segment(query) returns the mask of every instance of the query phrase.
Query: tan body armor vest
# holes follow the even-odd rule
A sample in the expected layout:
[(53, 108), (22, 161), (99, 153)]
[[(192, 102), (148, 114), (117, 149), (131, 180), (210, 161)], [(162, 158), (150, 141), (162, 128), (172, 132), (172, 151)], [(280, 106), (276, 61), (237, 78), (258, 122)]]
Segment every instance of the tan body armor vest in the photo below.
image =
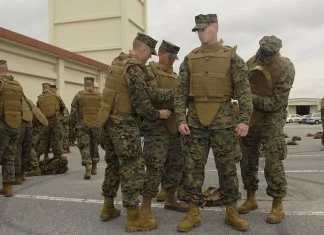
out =
[(134, 65), (138, 65), (142, 67), (145, 72), (146, 70), (144, 64), (136, 59), (133, 58), (129, 55), (121, 53), (112, 63), (109, 67), (107, 74), (105, 85), (102, 94), (102, 98), (98, 118), (99, 125), (102, 126), (106, 123), (110, 115), (117, 118), (118, 115), (134, 115), (135, 113), (131, 104), (129, 94), (128, 88), (125, 77), (126, 72), (129, 67)]
[(47, 118), (55, 116), (56, 114), (60, 109), (58, 100), (56, 94), (52, 93), (45, 93), (38, 96), (38, 101), (39, 107), (42, 112)]
[(101, 100), (101, 94), (95, 91), (88, 91), (84, 90), (79, 92), (79, 108), (80, 106), (79, 112), (85, 125), (90, 128), (98, 127), (98, 114), (100, 106)]
[(25, 99), (23, 97), (22, 104), (22, 120), (26, 121), (27, 122), (32, 122), (33, 118), (33, 114), (29, 105)]
[(10, 128), (14, 128), (15, 129), (19, 127), (21, 122), (22, 112), (22, 105), (23, 89), (20, 84), (16, 81), (11, 81), (5, 78), (0, 78), (3, 84), (2, 83), (2, 88), (0, 92), (0, 111), (5, 117), (5, 121)]
[[(160, 63), (150, 62), (150, 67), (152, 71), (155, 75), (158, 88), (165, 89), (170, 89), (175, 88), (178, 84), (178, 76), (175, 72), (170, 73), (163, 70), (159, 64)], [(176, 134), (177, 133), (177, 129), (176, 118), (174, 112), (172, 112), (171, 116), (166, 120), (163, 121), (166, 123), (168, 129), (172, 134)], [(174, 108), (173, 100), (169, 100), (171, 101), (160, 103), (152, 102), (153, 107), (157, 109), (157, 110), (166, 109), (173, 110)]]
[[(282, 72), (285, 67), (290, 61), (288, 58), (280, 57), (273, 62), (273, 63), (269, 65), (265, 65), (261, 64), (257, 61), (255, 56), (248, 65), (249, 69), (249, 80), (252, 94), (263, 96), (269, 96), (272, 92), (277, 81)], [(256, 126), (260, 121), (267, 114), (255, 108), (254, 109), (251, 117), (250, 126)]]
[(196, 110), (201, 124), (205, 126), (209, 126), (215, 118), (221, 105), (230, 100), (233, 95), (233, 85), (230, 72), (231, 68), (232, 48), (221, 46), (220, 49), (213, 51), (206, 51), (202, 52), (200, 48), (193, 51), (188, 55), (189, 68), (190, 72), (190, 95), (194, 101)]

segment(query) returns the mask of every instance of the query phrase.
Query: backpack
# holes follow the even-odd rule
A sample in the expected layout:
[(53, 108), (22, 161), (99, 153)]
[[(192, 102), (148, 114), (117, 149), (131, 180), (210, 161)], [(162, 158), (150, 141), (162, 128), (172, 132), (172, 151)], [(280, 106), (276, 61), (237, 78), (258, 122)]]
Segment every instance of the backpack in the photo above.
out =
[(56, 157), (49, 159), (40, 161), (39, 164), (39, 166), (42, 172), (42, 175), (49, 175), (62, 174), (68, 171), (68, 161), (66, 157), (64, 156), (60, 156), (62, 157)]

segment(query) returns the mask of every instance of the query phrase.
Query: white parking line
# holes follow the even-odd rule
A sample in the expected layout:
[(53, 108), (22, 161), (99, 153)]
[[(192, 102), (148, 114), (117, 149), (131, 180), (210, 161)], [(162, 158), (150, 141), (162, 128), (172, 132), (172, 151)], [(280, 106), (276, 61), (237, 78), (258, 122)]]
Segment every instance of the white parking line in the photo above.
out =
[[(324, 170), (286, 170), (285, 173), (324, 173)], [(219, 172), (216, 170), (205, 170), (205, 172)], [(264, 173), (264, 171), (257, 171), (260, 173)], [(242, 171), (237, 171), (240, 172)]]
[[(87, 203), (102, 204), (104, 200), (88, 199), (75, 198), (57, 197), (48, 196), (32, 195), (16, 194), (12, 197), (26, 199), (40, 200), (57, 201), (66, 202)], [(324, 211), (285, 211), (286, 216), (287, 215), (306, 216), (324, 216)], [(209, 208), (211, 207), (207, 208), (203, 208), (202, 210), (220, 212), (224, 212), (226, 208), (222, 207), (215, 207)], [(153, 203), (152, 206), (154, 208), (163, 208), (163, 204)], [(118, 205), (122, 207), (122, 201), (119, 201), (114, 203)], [(260, 212), (265, 214), (269, 213), (269, 211), (261, 210), (259, 210)]]

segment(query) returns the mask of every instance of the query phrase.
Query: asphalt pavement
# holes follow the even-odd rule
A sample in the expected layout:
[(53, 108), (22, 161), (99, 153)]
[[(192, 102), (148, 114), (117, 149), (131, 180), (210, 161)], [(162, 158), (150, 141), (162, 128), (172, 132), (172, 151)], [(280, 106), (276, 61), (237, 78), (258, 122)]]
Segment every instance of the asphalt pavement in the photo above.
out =
[[(67, 155), (69, 162), (69, 170), (65, 175), (30, 177), (23, 185), (14, 186), (14, 197), (8, 198), (0, 197), (0, 235), (56, 235), (60, 234), (75, 235), (111, 235), (126, 234), (124, 228), (126, 211), (122, 208), (122, 216), (109, 222), (100, 222), (99, 216), (103, 201), (101, 194), (101, 185), (103, 181), (105, 165), (103, 151), (101, 151), (101, 159), (99, 165), (99, 174), (88, 180), (83, 179), (84, 169), (81, 165), (81, 159), (77, 147), (71, 147), (71, 153)], [(284, 162), (288, 184), (288, 193), (284, 203), (286, 214), (284, 222), (277, 225), (270, 225), (265, 222), (267, 214), (271, 208), (271, 199), (265, 194), (266, 186), (263, 169), (265, 159), (260, 159), (259, 177), (260, 181), (259, 190), (257, 195), (259, 202), (259, 210), (243, 216), (249, 221), (249, 230), (245, 232), (236, 231), (224, 223), (224, 207), (205, 208), (201, 210), (202, 220), (202, 225), (186, 234), (222, 234), (231, 235), (242, 234), (265, 235), (324, 235), (324, 152), (320, 151), (321, 144), (320, 140), (306, 137), (306, 133), (315, 133), (321, 130), (321, 125), (293, 124), (287, 124), (284, 131), (290, 138), (296, 134), (303, 139), (294, 146), (288, 146), (288, 156)], [(160, 225), (157, 230), (142, 232), (135, 234), (178, 234), (176, 228), (178, 222), (184, 218), (184, 213), (163, 210), (163, 203), (154, 202), (153, 209)], [(218, 186), (218, 178), (211, 152), (206, 167), (206, 176), (204, 187), (213, 186)], [(116, 199), (117, 207), (121, 208), (121, 196), (120, 191)], [(240, 182), (240, 188), (245, 200), (245, 193)], [(239, 176), (241, 170), (238, 165)]]

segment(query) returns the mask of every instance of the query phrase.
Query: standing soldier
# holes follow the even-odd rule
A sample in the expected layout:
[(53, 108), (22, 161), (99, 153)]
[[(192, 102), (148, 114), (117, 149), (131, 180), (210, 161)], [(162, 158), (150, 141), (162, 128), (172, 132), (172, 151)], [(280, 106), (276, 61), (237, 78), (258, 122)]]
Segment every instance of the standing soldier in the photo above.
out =
[(13, 196), (12, 188), (12, 184), (15, 183), (15, 158), (17, 153), (17, 149), (19, 138), (20, 132), (20, 128), (22, 112), (22, 105), (23, 89), (19, 83), (13, 79), (13, 77), (7, 75), (8, 69), (6, 60), (0, 60), (0, 159), (2, 163), (2, 181), (3, 187), (0, 191), (0, 194), (8, 197)]
[(101, 94), (95, 90), (94, 85), (94, 78), (90, 77), (84, 77), (84, 90), (77, 93), (73, 100), (71, 104), (71, 110), (70, 121), (71, 129), (75, 131), (77, 138), (77, 147), (79, 148), (82, 160), (81, 164), (85, 167), (85, 172), (84, 179), (90, 179), (92, 175), (97, 175), (97, 164), (99, 161), (99, 153), (98, 148), (99, 132), (100, 130), (98, 122), (98, 112), (100, 107), (101, 99)]
[(41, 111), (31, 100), (27, 100), (27, 102), (31, 108), (32, 116), (33, 114), (32, 124), (33, 124), (31, 140), (31, 144), (29, 156), (30, 157), (29, 161), (27, 165), (29, 170), (26, 174), (27, 177), (40, 175), (39, 160), (38, 158), (37, 160), (37, 152), (36, 150), (39, 143), (40, 136), (43, 132), (45, 127), (49, 126), (48, 125), (48, 121), (47, 119)]
[[(185, 197), (189, 204), (189, 210), (186, 217), (178, 225), (178, 231), (188, 231), (201, 224), (199, 207), (203, 202), (202, 186), (204, 182), (204, 168), (207, 161), (209, 149), (212, 148), (219, 179), (221, 197), (227, 205), (225, 217), (225, 222), (239, 230), (244, 230), (248, 229), (248, 223), (238, 215), (236, 204), (239, 197), (239, 187), (236, 168), (237, 156), (236, 138), (247, 135), (249, 129), (248, 125), (252, 111), (252, 103), (251, 92), (248, 79), (248, 69), (243, 60), (236, 53), (236, 48), (225, 46), (218, 39), (218, 22), (216, 13), (206, 15), (199, 15), (195, 17), (196, 26), (191, 31), (197, 31), (202, 45), (188, 54), (181, 65), (179, 76), (180, 81), (176, 91), (174, 105), (180, 133), (185, 135), (186, 153), (186, 160)], [(234, 91), (240, 105), (238, 122), (230, 99), (234, 97)], [(188, 113), (186, 117), (187, 103), (188, 99)]]
[[(33, 118), (32, 107), (29, 100), (25, 97), (23, 97), (22, 104), (22, 112), (23, 110), (22, 116), (21, 129), (18, 147), (17, 152), (15, 174), (16, 172), (16, 184), (21, 184), (25, 175), (25, 171), (28, 171), (30, 160), (31, 147), (33, 131), (33, 122), (32, 124)], [(40, 169), (35, 163), (32, 172), (34, 176), (42, 175)], [(27, 172), (27, 173), (28, 176), (31, 173)]]
[(50, 90), (51, 88), (50, 84), (44, 82), (43, 87), (43, 93), (38, 96), (37, 107), (41, 108), (40, 109), (47, 119), (49, 124), (44, 130), (43, 137), (40, 144), (40, 154), (44, 153), (49, 142), (49, 139), (51, 139), (51, 145), (53, 152), (53, 157), (61, 157), (63, 152), (63, 145), (62, 147), (63, 141), (63, 128), (62, 123), (63, 113), (66, 107), (60, 97), (58, 96)]
[(282, 41), (275, 36), (265, 36), (259, 41), (260, 47), (256, 54), (247, 62), (250, 72), (249, 78), (251, 86), (254, 110), (252, 116), (250, 124), (250, 130), (246, 138), (242, 138), (241, 144), (243, 157), (241, 161), (241, 169), (244, 188), (247, 192), (247, 199), (243, 205), (239, 207), (239, 213), (244, 214), (249, 212), (258, 208), (255, 194), (258, 189), (258, 171), (260, 151), (260, 146), (262, 143), (265, 160), (264, 174), (268, 185), (266, 192), (269, 196), (273, 198), (272, 209), (267, 218), (267, 222), (272, 224), (281, 222), (284, 217), (284, 213), (282, 205), (282, 198), (286, 197), (287, 183), (285, 176), (283, 161), (287, 154), (287, 148), (285, 143), (283, 130), (287, 114), (286, 108), (288, 104), (289, 93), (294, 81), (295, 73), (294, 64), (287, 58), (281, 57), (279, 51), (282, 46)]
[[(150, 91), (145, 82), (149, 79), (145, 63), (151, 56), (151, 54), (156, 55), (155, 46), (157, 41), (150, 37), (139, 32), (133, 43), (133, 49), (130, 54), (121, 53), (118, 57), (115, 58), (107, 73), (105, 87), (102, 93), (102, 101), (99, 113), (99, 123), (103, 126), (105, 134), (105, 141), (104, 145), (106, 153), (105, 158), (107, 165), (105, 172), (105, 179), (102, 186), (104, 202), (100, 217), (104, 221), (120, 216), (120, 211), (114, 207), (114, 203), (120, 181), (123, 198), (123, 206), (127, 208), (126, 232), (150, 230), (157, 228), (157, 222), (139, 212), (138, 205), (138, 197), (143, 185), (145, 172), (144, 167), (144, 160), (142, 154), (140, 134), (136, 121), (136, 114), (151, 120), (162, 119), (167, 119), (170, 115), (170, 111), (166, 110), (159, 110), (154, 109), (147, 94)], [(154, 95), (162, 102), (171, 98), (171, 92), (168, 97), (165, 92), (158, 92)]]
[[(188, 206), (177, 201), (175, 194), (178, 185), (181, 179), (184, 162), (184, 156), (181, 149), (181, 138), (178, 132), (174, 114), (173, 112), (167, 120), (158, 119), (150, 120), (145, 117), (141, 127), (144, 133), (144, 143), (143, 152), (146, 168), (146, 174), (143, 188), (141, 194), (143, 197), (142, 210), (150, 215), (150, 217), (154, 218), (151, 208), (151, 199), (156, 197), (160, 182), (163, 189), (165, 189), (167, 196), (164, 205), (165, 209), (175, 210), (183, 212), (187, 212)], [(172, 66), (180, 49), (179, 47), (169, 42), (163, 40), (158, 52), (159, 58), (159, 63), (151, 62), (148, 68), (149, 73), (152, 79), (147, 85), (152, 86), (162, 89), (171, 89), (176, 87), (178, 83), (178, 76), (173, 70)], [(173, 100), (163, 103), (151, 102), (156, 109), (164, 109), (173, 110)]]

